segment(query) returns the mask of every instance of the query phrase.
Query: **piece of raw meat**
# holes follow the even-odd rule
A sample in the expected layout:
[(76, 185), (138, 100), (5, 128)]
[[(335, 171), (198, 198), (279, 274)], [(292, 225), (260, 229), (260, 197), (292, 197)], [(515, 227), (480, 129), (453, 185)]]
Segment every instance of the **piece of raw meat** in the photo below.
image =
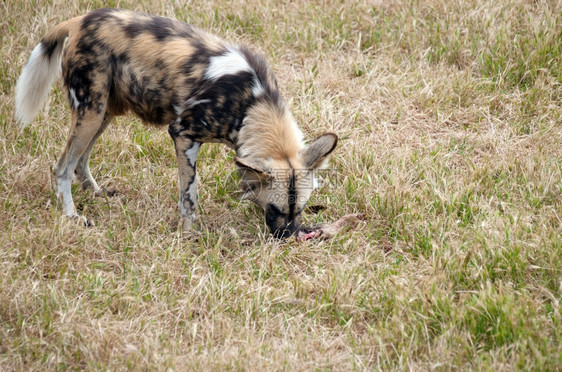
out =
[(344, 230), (354, 229), (360, 221), (364, 221), (367, 215), (360, 213), (349, 214), (332, 223), (325, 223), (317, 225), (313, 227), (303, 227), (299, 232), (296, 239), (299, 241), (304, 241), (317, 238), (327, 239)]

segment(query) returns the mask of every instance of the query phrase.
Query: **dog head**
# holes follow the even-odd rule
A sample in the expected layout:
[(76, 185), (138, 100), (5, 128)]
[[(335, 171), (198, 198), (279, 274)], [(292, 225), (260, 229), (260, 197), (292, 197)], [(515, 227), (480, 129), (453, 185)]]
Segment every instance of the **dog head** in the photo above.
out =
[(298, 233), (301, 223), (301, 215), (311, 194), (317, 183), (315, 176), (315, 171), (322, 168), (337, 144), (338, 137), (332, 133), (326, 133), (316, 139), (292, 158), (280, 159), (266, 159), (249, 156), (235, 159), (241, 178), (241, 187), (243, 194), (242, 198), (253, 201), (264, 211), (266, 223), (269, 229), (274, 236), (281, 239), (287, 238)]

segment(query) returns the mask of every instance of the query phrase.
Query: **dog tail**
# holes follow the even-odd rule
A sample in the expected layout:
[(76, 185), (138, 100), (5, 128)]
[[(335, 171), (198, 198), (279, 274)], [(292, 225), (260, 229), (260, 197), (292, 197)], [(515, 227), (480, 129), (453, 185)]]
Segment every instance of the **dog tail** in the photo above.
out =
[(26, 65), (23, 69), (16, 85), (15, 110), (15, 116), (22, 129), (32, 121), (39, 112), (45, 102), (51, 86), (61, 76), (61, 59), (64, 43), (72, 28), (78, 24), (79, 16), (60, 24), (50, 31), (33, 50)]

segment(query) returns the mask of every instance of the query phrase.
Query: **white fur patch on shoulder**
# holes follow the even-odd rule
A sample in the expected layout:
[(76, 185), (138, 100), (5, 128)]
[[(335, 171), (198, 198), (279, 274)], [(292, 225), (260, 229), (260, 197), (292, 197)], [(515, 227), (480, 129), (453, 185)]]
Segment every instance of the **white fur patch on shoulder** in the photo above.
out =
[(255, 72), (241, 53), (236, 49), (229, 47), (227, 53), (219, 56), (210, 57), (210, 62), (205, 73), (205, 78), (212, 80), (216, 80), (227, 75), (234, 75), (240, 72)]

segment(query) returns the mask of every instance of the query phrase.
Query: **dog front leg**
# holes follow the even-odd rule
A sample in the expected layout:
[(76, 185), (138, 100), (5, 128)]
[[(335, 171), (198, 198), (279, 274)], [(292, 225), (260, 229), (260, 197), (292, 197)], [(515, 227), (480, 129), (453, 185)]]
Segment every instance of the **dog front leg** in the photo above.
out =
[(175, 146), (178, 164), (179, 176), (179, 197), (180, 223), (184, 231), (188, 231), (192, 230), (196, 216), (198, 197), (198, 190), (196, 170), (196, 162), (198, 153), (201, 143), (191, 140), (190, 138), (172, 134)]

